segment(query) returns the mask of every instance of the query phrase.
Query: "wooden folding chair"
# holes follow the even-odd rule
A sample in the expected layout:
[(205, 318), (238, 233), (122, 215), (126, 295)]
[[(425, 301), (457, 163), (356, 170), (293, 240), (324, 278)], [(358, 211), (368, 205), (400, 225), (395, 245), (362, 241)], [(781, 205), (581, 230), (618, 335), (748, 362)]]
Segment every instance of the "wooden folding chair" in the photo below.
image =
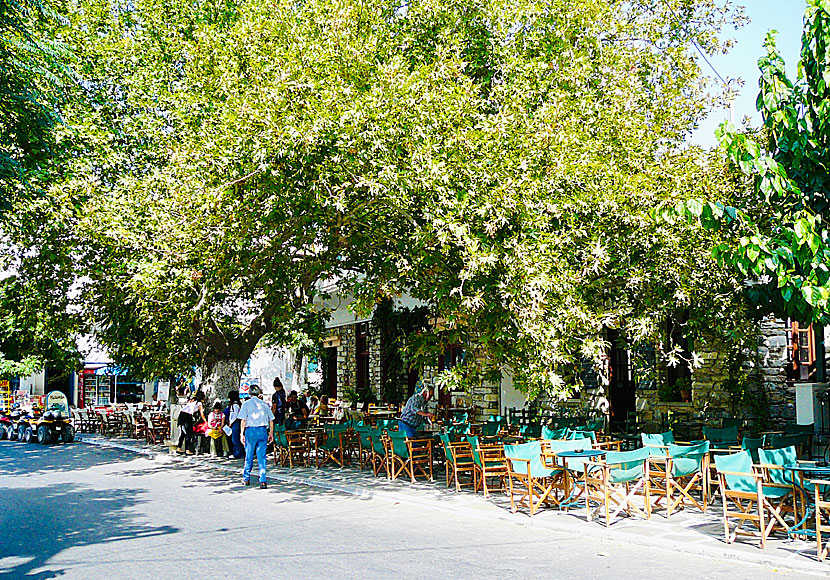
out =
[(444, 451), (446, 461), (445, 466), (447, 488), (451, 487), (451, 481), (455, 484), (456, 492), (460, 491), (463, 484), (460, 475), (468, 474), (470, 478), (470, 483), (476, 491), (478, 488), (477, 473), (477, 468), (469, 442), (451, 442), (449, 434), (441, 434), (440, 437)]
[[(716, 455), (714, 459), (718, 475), (723, 503), (724, 531), (726, 544), (734, 542), (739, 534), (759, 536), (761, 548), (766, 547), (766, 541), (776, 527), (786, 530), (790, 528), (782, 516), (780, 506), (786, 499), (794, 494), (794, 486), (775, 483), (764, 483), (764, 474), (754, 471), (749, 451), (743, 451), (730, 455)], [(744, 530), (743, 526), (747, 521), (756, 525), (757, 531)], [(729, 519), (739, 520), (734, 529), (730, 529)]]
[(387, 457), (389, 476), (394, 481), (403, 471), (409, 475), (412, 483), (416, 481), (417, 474), (423, 475), (433, 482), (432, 449), (432, 439), (409, 439), (402, 433), (390, 430), (387, 434)]
[(542, 505), (551, 505), (554, 488), (552, 481), (553, 474), (562, 472), (562, 468), (546, 466), (542, 458), (542, 449), (539, 440), (527, 443), (504, 446), (504, 454), (506, 461), (508, 487), (511, 503), (511, 511), (515, 513), (519, 507), (527, 507), (532, 517)]
[(343, 466), (342, 443), (342, 435), (346, 427), (332, 426), (319, 433), (314, 439), (315, 445), (316, 467), (319, 468), (330, 462), (334, 463), (342, 468)]
[(830, 488), (830, 481), (826, 480), (814, 479), (809, 482), (814, 485), (815, 527), (815, 533), (817, 545), (817, 556), (819, 561), (823, 561), (830, 552), (830, 537), (826, 543), (823, 539), (823, 533), (830, 533), (830, 500), (826, 499), (826, 490)]
[[(585, 461), (584, 488), (588, 521), (592, 520), (600, 510), (604, 510), (606, 528), (619, 515), (624, 512), (628, 515), (635, 513), (646, 519), (650, 519), (651, 512), (649, 495), (647, 489), (649, 474), (649, 457), (651, 452), (649, 448), (643, 448), (631, 451), (608, 452), (603, 461)], [(638, 496), (644, 497), (644, 510), (635, 504), (634, 499)], [(598, 507), (592, 508), (592, 501)]]
[(476, 493), (482, 488), (484, 497), (489, 497), (488, 479), (496, 478), (501, 489), (506, 492), (508, 487), (506, 482), (508, 470), (504, 453), (504, 445), (500, 443), (492, 443), (486, 444), (481, 442), (478, 436), (468, 435), (466, 438), (471, 450), (477, 473), (477, 484), (475, 488)]
[[(646, 492), (653, 500), (650, 504), (652, 511), (665, 499), (666, 505), (666, 515), (668, 519), (676, 509), (688, 506), (694, 506), (705, 513), (708, 506), (709, 488), (708, 482), (709, 468), (709, 442), (705, 441), (691, 446), (670, 444), (665, 448), (665, 455), (661, 454), (658, 447), (650, 448), (651, 454), (649, 458), (649, 479)], [(699, 493), (699, 499), (693, 495), (694, 491)]]

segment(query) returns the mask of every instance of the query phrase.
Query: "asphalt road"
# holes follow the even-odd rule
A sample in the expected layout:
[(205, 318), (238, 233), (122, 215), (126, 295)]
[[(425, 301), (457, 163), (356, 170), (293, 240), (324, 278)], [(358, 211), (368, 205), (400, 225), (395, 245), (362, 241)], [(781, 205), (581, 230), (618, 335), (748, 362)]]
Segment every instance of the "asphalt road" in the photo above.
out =
[(241, 487), (240, 479), (214, 469), (176, 463), (163, 458), (151, 460), (130, 453), (75, 444), (44, 447), (0, 441), (0, 578), (114, 580), (175, 578), (209, 580), (236, 578), (344, 579), (359, 578), (431, 579), (534, 578), (579, 580), (599, 578), (628, 579), (790, 579), (804, 576), (734, 561), (722, 561), (650, 550), (632, 545), (581, 538), (497, 520), (490, 522), (377, 499), (366, 499), (300, 486), (273, 485), (267, 490)]

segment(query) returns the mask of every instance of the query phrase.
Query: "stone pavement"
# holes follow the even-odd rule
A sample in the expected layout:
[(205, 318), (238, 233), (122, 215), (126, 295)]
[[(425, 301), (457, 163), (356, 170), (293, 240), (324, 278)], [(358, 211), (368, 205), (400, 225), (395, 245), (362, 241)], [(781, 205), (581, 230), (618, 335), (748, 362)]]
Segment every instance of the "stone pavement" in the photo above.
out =
[[(291, 468), (275, 467), (272, 461), (268, 467), (268, 482), (297, 484), (346, 493), (367, 499), (378, 498), (458, 514), (468, 518), (508, 521), (518, 525), (544, 528), (577, 536), (622, 542), (672, 552), (679, 552), (724, 560), (742, 561), (819, 576), (830, 576), (830, 561), (817, 561), (815, 542), (777, 536), (769, 540), (766, 549), (760, 550), (757, 538), (739, 537), (735, 544), (724, 543), (720, 500), (717, 496), (705, 515), (692, 508), (674, 513), (669, 521), (659, 510), (649, 522), (635, 517), (618, 519), (607, 529), (602, 521), (587, 522), (584, 507), (567, 511), (544, 509), (531, 517), (522, 512), (511, 514), (509, 498), (497, 491), (488, 500), (468, 490), (457, 493), (444, 487), (444, 472), (437, 472), (434, 482), (419, 481), (413, 484), (406, 480), (389, 481), (383, 477), (373, 478), (371, 470), (361, 471), (355, 467)], [(200, 456), (170, 455), (164, 446), (151, 446), (136, 440), (79, 434), (76, 439), (82, 443), (116, 448), (144, 454), (159, 461), (185, 463), (207, 466), (223, 471), (241, 474), (241, 460)]]

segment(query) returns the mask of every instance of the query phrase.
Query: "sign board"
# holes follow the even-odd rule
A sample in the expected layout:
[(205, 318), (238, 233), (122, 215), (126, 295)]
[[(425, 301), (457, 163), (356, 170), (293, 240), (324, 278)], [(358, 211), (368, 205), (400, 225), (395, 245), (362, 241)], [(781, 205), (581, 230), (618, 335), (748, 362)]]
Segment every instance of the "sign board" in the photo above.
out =
[(251, 385), (262, 385), (260, 378), (261, 377), (245, 376), (240, 379), (240, 386), (239, 390), (241, 396), (243, 394), (248, 395), (249, 391)]
[(166, 401), (169, 399), (170, 381), (168, 380), (159, 380), (157, 390), (157, 401)]
[(59, 410), (64, 417), (71, 417), (69, 402), (67, 396), (63, 393), (59, 391), (52, 391), (45, 396), (45, 410)]
[(5, 410), (10, 409), (11, 405), (11, 393), (10, 382), (7, 380), (0, 380), (0, 409)]

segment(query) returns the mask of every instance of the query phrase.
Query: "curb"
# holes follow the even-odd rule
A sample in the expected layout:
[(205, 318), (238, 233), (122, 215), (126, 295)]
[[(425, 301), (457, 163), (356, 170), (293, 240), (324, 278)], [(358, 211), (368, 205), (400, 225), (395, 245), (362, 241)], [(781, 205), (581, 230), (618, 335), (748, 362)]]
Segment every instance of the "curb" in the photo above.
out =
[[(740, 552), (723, 547), (703, 545), (707, 538), (702, 537), (697, 541), (684, 542), (630, 533), (624, 530), (601, 527), (578, 522), (566, 524), (550, 520), (539, 520), (510, 513), (485, 513), (462, 506), (439, 505), (429, 499), (422, 499), (393, 491), (375, 490), (365, 487), (338, 483), (314, 478), (273, 473), (268, 475), (268, 481), (318, 488), (342, 493), (365, 499), (379, 499), (462, 515), (484, 521), (496, 520), (530, 528), (546, 529), (571, 536), (583, 537), (628, 544), (671, 552), (677, 552), (731, 562), (739, 562), (823, 577), (830, 575), (830, 569), (813, 560), (798, 561), (795, 557), (810, 558), (801, 554), (799, 549), (786, 558), (777, 557), (758, 549), (758, 555), (746, 552)], [(129, 451), (146, 456), (151, 459), (166, 455), (129, 445), (79, 436), (76, 441), (90, 445)], [(171, 461), (218, 469), (228, 473), (240, 473), (238, 468), (186, 456), (170, 456)]]

